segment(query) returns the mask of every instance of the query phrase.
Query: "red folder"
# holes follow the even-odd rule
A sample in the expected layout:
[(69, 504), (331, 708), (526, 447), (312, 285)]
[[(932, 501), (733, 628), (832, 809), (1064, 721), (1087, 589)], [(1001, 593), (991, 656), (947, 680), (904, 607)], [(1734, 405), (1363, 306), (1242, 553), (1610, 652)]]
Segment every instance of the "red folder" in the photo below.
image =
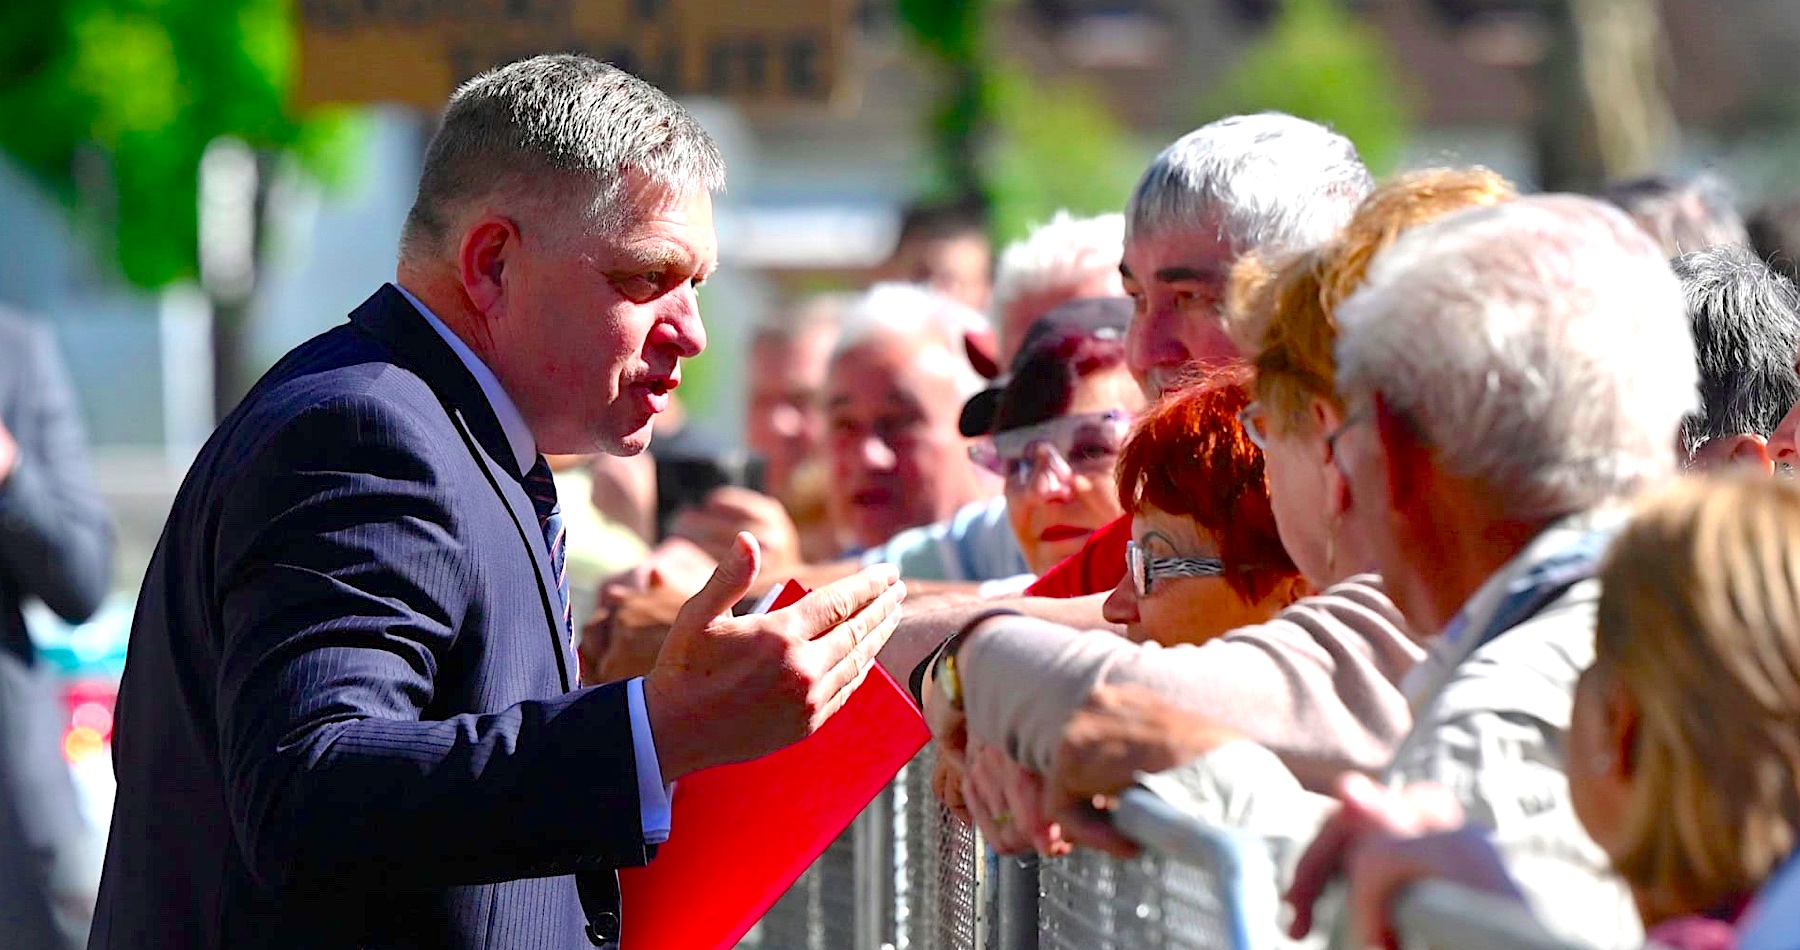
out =
[[(671, 835), (649, 867), (621, 870), (623, 950), (730, 950), (929, 739), (929, 731), (911, 698), (877, 665), (844, 706), (812, 736), (790, 747), (752, 761), (699, 771), (678, 781), (672, 805)], [(805, 594), (805, 589), (790, 581), (770, 609), (787, 606)]]

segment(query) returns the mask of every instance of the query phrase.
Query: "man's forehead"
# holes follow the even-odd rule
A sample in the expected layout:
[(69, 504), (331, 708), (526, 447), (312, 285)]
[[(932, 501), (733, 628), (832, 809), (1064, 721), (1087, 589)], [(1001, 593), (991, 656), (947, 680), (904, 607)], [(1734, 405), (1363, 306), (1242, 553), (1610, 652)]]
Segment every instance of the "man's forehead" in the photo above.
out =
[(616, 246), (624, 252), (638, 256), (682, 256), (709, 266), (715, 264), (718, 252), (710, 195), (702, 190), (678, 196), (665, 191), (643, 195), (641, 200), (628, 202), (628, 210), (623, 220), (613, 233)]
[(886, 402), (897, 405), (917, 405), (933, 394), (945, 389), (954, 368), (950, 363), (952, 355), (943, 347), (930, 342), (883, 334), (870, 339), (840, 355), (831, 366), (828, 379), (828, 401)]
[(1224, 280), (1239, 254), (1211, 225), (1186, 229), (1165, 229), (1154, 234), (1133, 237), (1126, 242), (1120, 269), (1122, 275), (1141, 282), (1153, 280)]

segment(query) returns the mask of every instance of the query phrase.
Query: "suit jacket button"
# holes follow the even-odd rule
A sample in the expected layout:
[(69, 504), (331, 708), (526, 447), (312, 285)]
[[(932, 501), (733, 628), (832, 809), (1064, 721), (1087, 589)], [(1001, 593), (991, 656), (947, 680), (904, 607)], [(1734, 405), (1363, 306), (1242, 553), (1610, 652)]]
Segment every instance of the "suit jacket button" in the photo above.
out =
[(587, 935), (591, 943), (598, 947), (616, 947), (620, 938), (620, 920), (617, 914), (610, 912), (602, 912), (595, 915), (588, 924)]

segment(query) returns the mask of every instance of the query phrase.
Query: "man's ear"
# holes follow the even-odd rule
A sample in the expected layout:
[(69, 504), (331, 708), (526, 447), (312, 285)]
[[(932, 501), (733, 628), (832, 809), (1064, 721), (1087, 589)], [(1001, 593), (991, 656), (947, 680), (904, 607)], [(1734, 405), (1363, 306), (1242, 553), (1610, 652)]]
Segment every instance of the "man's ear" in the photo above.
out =
[(1383, 451), (1388, 497), (1385, 501), (1392, 511), (1403, 512), (1413, 507), (1424, 492), (1431, 467), (1431, 450), (1412, 421), (1389, 405), (1377, 392), (1373, 398), (1370, 425)]
[(1734, 467), (1742, 467), (1754, 472), (1765, 475), (1773, 475), (1774, 461), (1769, 451), (1767, 440), (1762, 436), (1752, 433), (1741, 433), (1718, 440), (1727, 443), (1725, 459), (1727, 465)]
[(487, 314), (494, 310), (504, 298), (506, 269), (510, 257), (519, 248), (520, 236), (516, 223), (509, 218), (488, 214), (476, 219), (463, 234), (457, 259), (459, 276), (464, 292), (477, 312)]

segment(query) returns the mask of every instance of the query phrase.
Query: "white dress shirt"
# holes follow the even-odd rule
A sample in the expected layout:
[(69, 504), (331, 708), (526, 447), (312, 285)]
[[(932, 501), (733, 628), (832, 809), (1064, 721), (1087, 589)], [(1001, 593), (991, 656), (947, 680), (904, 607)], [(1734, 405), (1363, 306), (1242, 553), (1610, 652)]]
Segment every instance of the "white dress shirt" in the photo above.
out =
[[(667, 841), (671, 824), (670, 788), (663, 783), (652, 731), (644, 708), (643, 681), (640, 677), (627, 681), (628, 709), (632, 730), (642, 827), (646, 844), (660, 844)], [(534, 466), (537, 455), (535, 440), (521, 414), (489, 367), (425, 305), (406, 289), (396, 284), (397, 288), (451, 348), (474, 377), (500, 423), (521, 472), (527, 472)]]

